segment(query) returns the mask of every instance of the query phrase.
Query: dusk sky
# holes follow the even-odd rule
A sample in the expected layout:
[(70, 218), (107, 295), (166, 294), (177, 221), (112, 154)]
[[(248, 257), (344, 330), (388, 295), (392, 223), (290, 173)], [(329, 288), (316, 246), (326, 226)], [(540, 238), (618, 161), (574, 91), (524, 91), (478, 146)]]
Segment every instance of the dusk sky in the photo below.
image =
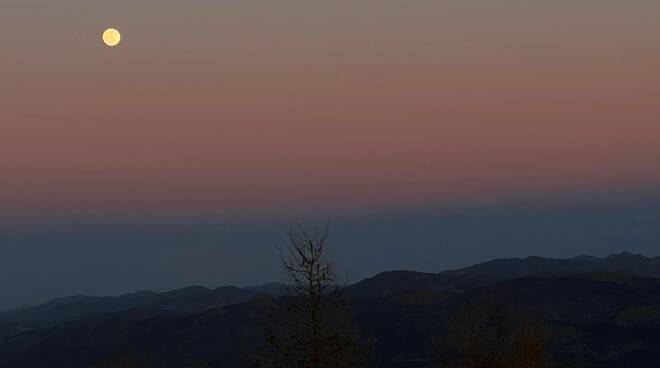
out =
[[(0, 8), (0, 309), (78, 293), (97, 295), (116, 294), (142, 288), (165, 289), (193, 284), (212, 286), (279, 281), (277, 246), (285, 240), (281, 232), (293, 223), (333, 223), (338, 265), (352, 279), (400, 268), (437, 272), (500, 256), (603, 254), (625, 250), (657, 256), (660, 243), (660, 1), (641, 0), (515, 1), (468, 0), (428, 1), (374, 0), (292, 1), (68, 0), (2, 0)], [(122, 31), (122, 43), (112, 48), (103, 45), (100, 34), (110, 26)]]

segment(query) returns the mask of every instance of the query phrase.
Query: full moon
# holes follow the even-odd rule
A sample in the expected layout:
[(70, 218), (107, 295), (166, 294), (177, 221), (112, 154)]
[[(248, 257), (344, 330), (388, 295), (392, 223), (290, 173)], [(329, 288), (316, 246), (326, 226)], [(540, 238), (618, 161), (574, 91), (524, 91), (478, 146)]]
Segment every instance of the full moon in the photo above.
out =
[(108, 28), (110, 29), (105, 30), (102, 37), (103, 41), (107, 46), (112, 47), (116, 46), (120, 43), (121, 39), (121, 35), (119, 31), (113, 28)]

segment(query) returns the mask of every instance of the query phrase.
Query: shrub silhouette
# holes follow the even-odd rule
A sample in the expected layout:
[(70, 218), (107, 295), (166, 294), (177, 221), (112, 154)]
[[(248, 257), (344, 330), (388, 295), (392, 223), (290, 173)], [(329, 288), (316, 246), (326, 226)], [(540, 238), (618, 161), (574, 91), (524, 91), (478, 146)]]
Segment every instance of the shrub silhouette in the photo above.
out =
[(443, 338), (434, 338), (433, 342), (441, 368), (550, 368), (555, 367), (552, 357), (548, 350), (550, 336), (547, 330), (538, 323), (520, 316), (516, 318), (502, 306), (482, 305), (470, 305), (464, 307), (454, 314), (447, 324), (447, 335)]

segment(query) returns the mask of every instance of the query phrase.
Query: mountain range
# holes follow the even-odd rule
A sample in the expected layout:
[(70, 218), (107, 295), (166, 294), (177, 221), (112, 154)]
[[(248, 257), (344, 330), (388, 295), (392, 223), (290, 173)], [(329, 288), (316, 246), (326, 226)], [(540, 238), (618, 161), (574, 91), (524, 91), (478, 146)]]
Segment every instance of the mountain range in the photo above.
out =
[[(651, 258), (626, 252), (605, 257), (580, 256), (564, 259), (552, 259), (539, 257), (498, 259), (457, 270), (429, 273), (409, 271), (388, 271), (347, 286), (345, 290), (353, 306), (356, 322), (361, 330), (377, 338), (375, 348), (380, 366), (399, 367), (421, 367), (431, 365), (430, 337), (442, 330), (449, 315), (462, 303), (480, 303), (505, 294), (515, 310), (532, 313), (547, 323), (558, 338), (552, 349), (560, 356), (568, 355), (579, 345), (587, 367), (660, 366), (660, 257)], [(149, 358), (154, 367), (184, 366), (197, 359), (219, 367), (239, 367), (245, 355), (263, 345), (262, 331), (268, 309), (277, 304), (283, 285), (273, 283), (242, 288), (229, 286), (212, 289), (196, 286), (161, 293), (142, 291), (115, 297), (74, 296), (56, 299), (44, 304), (0, 312), (0, 368), (60, 367), (94, 367), (123, 354)]]

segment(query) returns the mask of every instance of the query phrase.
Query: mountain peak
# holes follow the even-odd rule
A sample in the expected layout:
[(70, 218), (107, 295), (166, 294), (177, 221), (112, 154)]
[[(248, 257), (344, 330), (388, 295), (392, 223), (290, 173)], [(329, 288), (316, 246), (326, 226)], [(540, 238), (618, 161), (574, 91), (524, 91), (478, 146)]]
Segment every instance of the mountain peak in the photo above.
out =
[(611, 260), (619, 259), (636, 260), (648, 260), (649, 258), (643, 255), (639, 254), (637, 254), (625, 251), (625, 252), (618, 253), (612, 254), (606, 257), (606, 259)]
[(602, 258), (584, 255), (568, 258), (547, 258), (534, 256), (525, 258), (515, 258), (497, 259), (467, 267), (460, 270), (452, 271), (456, 273), (469, 273), (514, 278), (541, 273), (562, 273), (597, 272), (605, 271), (616, 272), (638, 276), (660, 276), (660, 257), (652, 258), (629, 252), (622, 252)]

